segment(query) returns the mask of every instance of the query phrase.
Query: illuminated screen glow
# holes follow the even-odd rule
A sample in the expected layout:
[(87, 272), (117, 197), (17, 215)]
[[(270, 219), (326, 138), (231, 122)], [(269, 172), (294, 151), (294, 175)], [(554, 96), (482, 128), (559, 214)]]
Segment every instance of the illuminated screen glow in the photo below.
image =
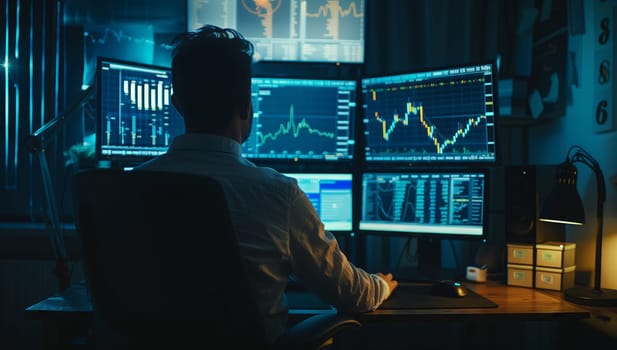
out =
[(365, 0), (191, 0), (187, 0), (187, 30), (192, 31), (207, 23), (226, 28), (235, 28), (255, 45), (256, 52), (255, 59), (267, 61), (325, 62), (364, 63), (364, 52)]
[(168, 68), (123, 61), (113, 59), (99, 58), (97, 66), (98, 71), (97, 130), (97, 154), (100, 159), (106, 159), (114, 161), (139, 162), (165, 153), (174, 137), (184, 132), (184, 123), (182, 118), (171, 103), (172, 88), (171, 83), (171, 70)]
[(283, 173), (296, 179), (301, 189), (305, 192), (315, 208), (325, 226), (325, 229), (329, 231), (351, 231), (353, 226), (352, 195), (352, 173)]
[(285, 78), (252, 77), (252, 96), (254, 116), (251, 134), (243, 144), (242, 152), (244, 156), (251, 159), (268, 160), (287, 160), (298, 161), (307, 160), (330, 161), (347, 161), (352, 159), (354, 146), (353, 125), (356, 103), (356, 80), (305, 79)]
[(496, 163), (496, 136), (495, 89), (494, 64), (480, 64), (460, 66), (403, 74), (361, 78), (361, 85), (363, 100), (363, 125), (365, 144), (365, 160), (370, 163), (398, 162), (403, 163), (475, 163), (492, 164)]
[(361, 212), (359, 226), (360, 231), (416, 236), (451, 237), (459, 238), (480, 237), (485, 236), (487, 200), (487, 180), (485, 171), (439, 170), (407, 172), (366, 172), (362, 176)]

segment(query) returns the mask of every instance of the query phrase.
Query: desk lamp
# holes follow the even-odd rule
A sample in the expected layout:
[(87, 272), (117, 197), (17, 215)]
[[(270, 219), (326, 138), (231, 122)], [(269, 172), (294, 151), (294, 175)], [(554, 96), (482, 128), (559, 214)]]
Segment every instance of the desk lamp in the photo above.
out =
[(606, 195), (604, 175), (597, 161), (587, 152), (579, 146), (574, 145), (569, 149), (564, 163), (560, 164), (557, 170), (557, 183), (544, 203), (539, 219), (541, 221), (566, 224), (583, 225), (585, 221), (585, 215), (582, 201), (577, 191), (576, 181), (577, 177), (577, 169), (573, 163), (582, 163), (592, 169), (596, 176), (597, 188), (596, 244), (594, 287), (578, 286), (565, 289), (563, 293), (566, 300), (579, 304), (595, 306), (617, 306), (617, 290), (601, 288), (601, 268), (603, 224), (603, 208)]

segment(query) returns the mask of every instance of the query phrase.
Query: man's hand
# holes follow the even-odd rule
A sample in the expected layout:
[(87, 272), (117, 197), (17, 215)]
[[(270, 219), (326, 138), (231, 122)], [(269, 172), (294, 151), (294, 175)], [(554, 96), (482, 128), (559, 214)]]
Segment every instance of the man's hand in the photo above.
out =
[(393, 280), (393, 275), (390, 273), (384, 274), (379, 272), (375, 274), (377, 275), (386, 281), (390, 289), (390, 295), (391, 295), (398, 285), (398, 281), (394, 279)]

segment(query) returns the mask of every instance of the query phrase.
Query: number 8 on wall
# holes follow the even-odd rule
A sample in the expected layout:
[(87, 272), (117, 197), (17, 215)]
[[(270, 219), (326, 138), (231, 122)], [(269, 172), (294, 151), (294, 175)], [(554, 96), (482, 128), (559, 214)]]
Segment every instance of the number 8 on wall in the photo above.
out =
[(611, 131), (615, 129), (616, 111), (614, 107), (615, 95), (617, 92), (617, 87), (615, 81), (615, 72), (614, 59), (617, 49), (613, 38), (615, 33), (615, 18), (617, 18), (617, 6), (614, 6), (611, 1), (598, 0), (596, 4), (594, 25), (595, 45), (595, 63), (593, 75), (594, 91), (594, 102), (592, 114), (593, 132), (600, 133)]

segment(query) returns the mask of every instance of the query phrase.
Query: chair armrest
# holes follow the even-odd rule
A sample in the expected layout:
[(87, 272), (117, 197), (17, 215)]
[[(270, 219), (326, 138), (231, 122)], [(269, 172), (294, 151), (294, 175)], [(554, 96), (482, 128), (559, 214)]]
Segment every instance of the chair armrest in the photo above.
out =
[(318, 349), (329, 342), (330, 340), (342, 331), (359, 328), (363, 325), (351, 314), (337, 313), (327, 313), (311, 316), (291, 326), (287, 331), (277, 342), (276, 349)]

